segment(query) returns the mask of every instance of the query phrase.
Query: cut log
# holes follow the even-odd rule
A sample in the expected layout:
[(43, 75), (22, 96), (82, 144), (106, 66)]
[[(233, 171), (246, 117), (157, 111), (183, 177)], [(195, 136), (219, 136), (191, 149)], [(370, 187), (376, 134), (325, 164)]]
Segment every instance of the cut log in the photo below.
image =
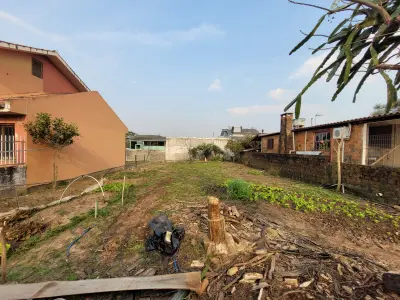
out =
[(0, 294), (2, 300), (50, 298), (64, 296), (88, 294), (96, 293), (109, 292), (143, 290), (174, 290), (178, 289), (185, 290), (189, 290), (200, 294), (201, 288), (201, 272), (192, 272), (190, 273), (185, 273), (166, 275), (147, 277), (129, 277), (105, 279), (84, 280), (74, 281), (58, 281), (28, 284), (18, 284), (0, 285)]
[(382, 278), (385, 289), (388, 292), (393, 292), (400, 293), (400, 272), (387, 272), (383, 274)]
[(219, 199), (215, 197), (208, 197), (208, 214), (209, 232), (209, 236), (211, 241), (217, 243), (225, 243), (225, 232), (223, 216), (220, 213), (220, 208)]

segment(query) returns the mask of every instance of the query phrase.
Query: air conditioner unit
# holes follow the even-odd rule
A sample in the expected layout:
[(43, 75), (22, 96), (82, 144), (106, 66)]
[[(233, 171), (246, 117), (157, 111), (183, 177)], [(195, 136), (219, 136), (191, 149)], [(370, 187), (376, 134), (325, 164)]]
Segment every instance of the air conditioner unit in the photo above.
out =
[(350, 137), (350, 128), (348, 127), (341, 127), (337, 128), (334, 128), (333, 131), (333, 139), (349, 139)]
[(10, 101), (0, 100), (0, 112), (9, 112), (10, 110)]

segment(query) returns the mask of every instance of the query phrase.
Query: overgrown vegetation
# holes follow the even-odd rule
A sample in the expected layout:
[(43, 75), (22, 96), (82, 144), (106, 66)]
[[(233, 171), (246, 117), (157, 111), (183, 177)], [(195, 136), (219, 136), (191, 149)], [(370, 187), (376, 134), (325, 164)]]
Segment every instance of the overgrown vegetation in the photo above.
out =
[(25, 124), (25, 128), (28, 134), (32, 136), (33, 143), (45, 145), (53, 149), (53, 188), (55, 189), (57, 185), (59, 157), (63, 149), (73, 143), (75, 138), (80, 136), (80, 133), (76, 124), (64, 122), (63, 118), (53, 117), (48, 113), (37, 113), (35, 121), (30, 121)]
[(227, 143), (225, 147), (225, 149), (232, 153), (232, 161), (234, 162), (239, 160), (240, 158), (240, 154), (243, 150), (248, 149), (257, 148), (259, 147), (258, 142), (254, 141), (253, 142), (254, 135), (248, 135), (243, 138), (239, 139), (230, 139)]
[(206, 144), (204, 143), (200, 145), (189, 150), (189, 156), (195, 158), (203, 159), (206, 161), (210, 159), (211, 157), (222, 156), (224, 153), (222, 149), (216, 145), (214, 144)]
[(239, 179), (235, 179), (233, 180), (229, 180), (226, 185), (227, 189), (228, 196), (230, 199), (237, 200), (248, 200), (252, 198), (252, 185), (247, 182), (243, 180)]

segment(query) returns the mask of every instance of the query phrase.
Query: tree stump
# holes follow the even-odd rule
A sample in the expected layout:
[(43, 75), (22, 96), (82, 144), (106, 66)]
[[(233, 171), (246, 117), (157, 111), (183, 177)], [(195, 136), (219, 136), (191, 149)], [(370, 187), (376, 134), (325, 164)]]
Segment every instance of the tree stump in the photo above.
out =
[(220, 214), (220, 210), (219, 199), (215, 197), (208, 197), (208, 213), (209, 233), (209, 237), (211, 241), (217, 244), (221, 243), (225, 243), (225, 229), (223, 216)]

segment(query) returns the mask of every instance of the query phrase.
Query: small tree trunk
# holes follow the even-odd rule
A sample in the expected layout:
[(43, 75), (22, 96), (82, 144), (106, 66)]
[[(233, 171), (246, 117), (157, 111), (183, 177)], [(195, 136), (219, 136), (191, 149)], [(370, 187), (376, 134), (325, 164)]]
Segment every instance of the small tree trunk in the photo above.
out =
[(208, 206), (209, 236), (211, 241), (217, 243), (223, 243), (225, 242), (225, 238), (224, 223), (223, 218), (220, 213), (220, 210), (219, 199), (215, 197), (208, 197)]
[(58, 170), (58, 160), (61, 150), (62, 149), (55, 149), (53, 155), (53, 189), (55, 189), (57, 188)]

